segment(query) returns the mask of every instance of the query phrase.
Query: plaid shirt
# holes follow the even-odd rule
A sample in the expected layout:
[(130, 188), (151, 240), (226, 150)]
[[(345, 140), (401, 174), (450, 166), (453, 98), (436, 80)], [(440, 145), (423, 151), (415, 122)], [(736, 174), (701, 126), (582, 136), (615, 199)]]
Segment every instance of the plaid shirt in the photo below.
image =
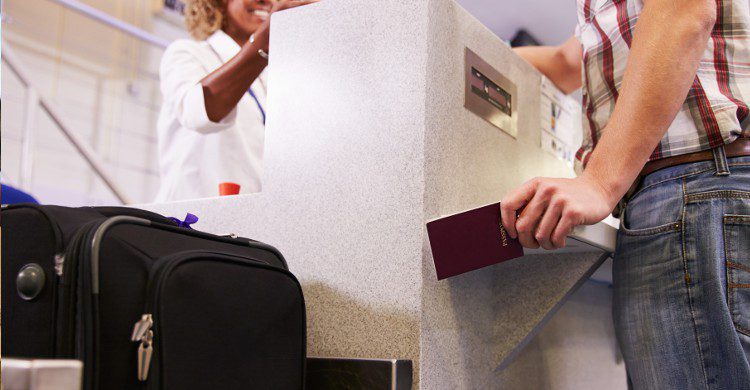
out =
[[(717, 19), (691, 88), (683, 105), (663, 138), (651, 155), (651, 160), (709, 149), (735, 140), (743, 132), (741, 124), (748, 115), (748, 100), (750, 96), (750, 19), (747, 0), (717, 0)], [(593, 149), (600, 138), (615, 106), (625, 70), (637, 19), (643, 8), (643, 0), (578, 0), (578, 23), (576, 34), (583, 47), (583, 121), (584, 137), (583, 144), (576, 156), (579, 168), (586, 165)]]

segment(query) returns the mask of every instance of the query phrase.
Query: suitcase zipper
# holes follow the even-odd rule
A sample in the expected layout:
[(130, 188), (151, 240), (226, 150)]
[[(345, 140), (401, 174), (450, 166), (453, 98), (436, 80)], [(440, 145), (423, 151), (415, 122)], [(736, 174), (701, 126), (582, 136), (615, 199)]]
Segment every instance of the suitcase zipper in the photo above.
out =
[(147, 381), (151, 360), (153, 353), (153, 338), (154, 334), (152, 329), (153, 325), (153, 321), (152, 314), (143, 314), (140, 320), (135, 324), (131, 338), (131, 341), (135, 342), (139, 342), (138, 352), (137, 375), (139, 381)]
[[(158, 340), (159, 332), (157, 306), (162, 286), (169, 274), (173, 270), (181, 263), (197, 259), (210, 257), (216, 261), (224, 260), (234, 262), (250, 263), (263, 266), (273, 270), (278, 270), (282, 272), (289, 272), (280, 268), (271, 265), (264, 261), (246, 257), (206, 251), (197, 251), (193, 250), (177, 253), (166, 257), (158, 261), (153, 268), (147, 284), (147, 291), (145, 309), (140, 320), (135, 323), (130, 341), (139, 343), (138, 352), (137, 377), (139, 381), (144, 382), (148, 380), (150, 367), (154, 352), (154, 345)], [(153, 318), (156, 313), (156, 320)]]

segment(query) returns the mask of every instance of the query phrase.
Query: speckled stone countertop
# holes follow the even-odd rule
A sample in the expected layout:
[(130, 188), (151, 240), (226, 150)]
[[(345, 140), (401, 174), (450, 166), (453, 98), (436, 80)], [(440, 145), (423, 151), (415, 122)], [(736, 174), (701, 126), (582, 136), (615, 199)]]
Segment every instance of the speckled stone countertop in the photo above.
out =
[[(277, 246), (287, 259), (291, 270), (303, 283), (308, 313), (308, 354), (318, 356), (332, 356), (413, 359), (415, 384), (427, 389), (491, 387), (501, 379), (503, 369), (598, 264), (601, 253), (533, 255), (437, 283), (423, 223), (430, 219), (499, 200), (507, 190), (534, 176), (572, 176), (571, 168), (539, 148), (539, 74), (452, 0), (378, 1), (329, 0), (277, 14), (273, 18), (265, 147), (263, 192), (251, 195), (145, 206), (164, 214), (180, 216), (189, 211), (201, 217), (197, 229), (218, 233), (235, 233)], [(463, 48), (468, 47), (517, 84), (519, 134), (516, 140), (464, 109)]]

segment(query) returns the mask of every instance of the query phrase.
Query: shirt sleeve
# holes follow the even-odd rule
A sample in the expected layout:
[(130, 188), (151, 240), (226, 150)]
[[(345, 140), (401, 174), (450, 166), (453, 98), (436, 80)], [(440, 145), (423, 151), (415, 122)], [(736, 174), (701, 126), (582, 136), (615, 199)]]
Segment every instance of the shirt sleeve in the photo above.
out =
[(229, 128), (234, 124), (237, 114), (236, 107), (219, 122), (215, 122), (209, 119), (206, 111), (203, 88), (199, 81), (209, 73), (200, 62), (194, 51), (189, 47), (187, 42), (177, 41), (170, 46), (165, 52), (160, 67), (160, 80), (163, 102), (167, 109), (183, 127), (201, 133), (208, 133), (217, 132)]

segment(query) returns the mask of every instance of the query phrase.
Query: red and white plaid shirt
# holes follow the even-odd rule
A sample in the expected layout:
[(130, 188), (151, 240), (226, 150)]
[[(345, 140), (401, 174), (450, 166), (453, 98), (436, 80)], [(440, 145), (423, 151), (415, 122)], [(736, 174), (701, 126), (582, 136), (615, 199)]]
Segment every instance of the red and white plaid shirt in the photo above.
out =
[[(750, 16), (747, 0), (717, 0), (717, 20), (686, 100), (666, 134), (651, 155), (651, 160), (709, 149), (735, 140), (743, 131), (742, 122), (748, 115), (748, 104), (750, 97)], [(583, 47), (583, 121), (584, 137), (583, 144), (577, 155), (577, 160), (585, 166), (613, 111), (621, 86), (638, 17), (643, 7), (643, 0), (578, 0), (578, 23), (576, 34)]]

